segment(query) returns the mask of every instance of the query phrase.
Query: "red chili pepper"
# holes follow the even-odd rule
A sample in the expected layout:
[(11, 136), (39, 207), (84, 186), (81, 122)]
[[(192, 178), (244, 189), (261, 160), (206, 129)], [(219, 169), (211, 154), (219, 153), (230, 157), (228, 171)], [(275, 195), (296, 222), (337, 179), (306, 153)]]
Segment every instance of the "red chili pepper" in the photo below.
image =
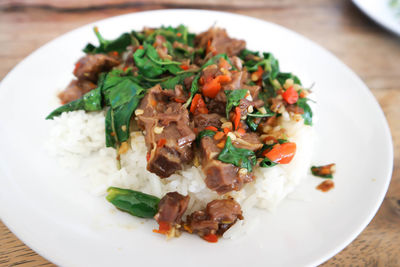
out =
[(234, 122), (235, 130), (237, 130), (239, 126), (241, 115), (240, 108), (238, 107), (235, 108)]
[(296, 152), (296, 144), (292, 142), (287, 142), (289, 143), (278, 144), (274, 145), (272, 149), (263, 154), (269, 159), (274, 162), (282, 164), (286, 164), (290, 163), (294, 156)]
[(210, 234), (203, 236), (203, 239), (211, 243), (215, 243), (218, 242), (218, 236), (214, 234)]
[(214, 140), (217, 140), (215, 141), (221, 140), (224, 136), (225, 134), (222, 132), (216, 132), (216, 134), (214, 136)]
[(206, 80), (202, 90), (203, 95), (211, 98), (215, 98), (221, 88), (221, 83), (227, 83), (231, 81), (231, 77), (228, 75), (220, 75), (209, 81)]
[(243, 128), (239, 128), (237, 131), (240, 135), (244, 135), (246, 132)]
[(159, 140), (157, 144), (157, 147), (161, 148), (164, 147), (165, 143), (166, 145), (166, 139), (162, 138), (160, 139)]
[(175, 102), (181, 103), (185, 103), (186, 101), (183, 99), (178, 98), (174, 98)]
[(196, 94), (193, 98), (190, 108), (190, 112), (194, 114), (208, 114), (208, 110), (204, 101), (201, 95), (202, 94)]
[(210, 52), (211, 48), (211, 40), (210, 38), (207, 42), (206, 53), (207, 54)]
[[(258, 66), (257, 71), (253, 72), (252, 76), (252, 80), (255, 81), (260, 81), (262, 77), (262, 75), (264, 71), (262, 67), (260, 66)], [(254, 76), (254, 80), (253, 78)]]
[(299, 96), (297, 92), (294, 88), (295, 87), (291, 86), (282, 94), (283, 99), (289, 104), (295, 104), (298, 100)]
[(220, 91), (221, 87), (221, 85), (217, 79), (215, 78), (209, 82), (205, 83), (202, 89), (202, 91), (203, 95), (211, 98), (215, 98), (219, 91)]
[(274, 143), (277, 143), (278, 141), (275, 137), (271, 136), (266, 136), (263, 141), (264, 141), (264, 143), (271, 141)]
[(158, 229), (153, 229), (153, 232), (163, 234), (167, 234), (171, 228), (170, 224), (167, 222), (161, 222), (163, 221), (159, 222), (159, 229), (157, 230)]
[(73, 70), (74, 74), (80, 66), (82, 64), (78, 61), (75, 65), (74, 72)]
[(226, 127), (223, 129), (223, 130), (225, 134), (228, 134), (230, 131), (230, 129)]
[(206, 129), (204, 130), (208, 130), (215, 131), (215, 132), (219, 130), (215, 127), (213, 126), (208, 126), (204, 128)]
[(180, 68), (183, 70), (188, 70), (189, 68), (189, 66), (185, 64), (180, 65)]
[(204, 76), (200, 77), (199, 82), (200, 85), (204, 85), (204, 77), (202, 77)]

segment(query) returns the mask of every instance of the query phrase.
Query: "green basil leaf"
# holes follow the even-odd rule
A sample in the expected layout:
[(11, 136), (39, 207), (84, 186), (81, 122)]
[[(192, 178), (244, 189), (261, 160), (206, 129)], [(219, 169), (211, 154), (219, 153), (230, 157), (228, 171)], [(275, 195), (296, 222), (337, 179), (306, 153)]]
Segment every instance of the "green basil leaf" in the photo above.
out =
[(325, 166), (312, 166), (311, 169), (312, 174), (315, 176), (316, 176), (327, 179), (333, 179), (333, 174), (321, 174), (319, 171), (320, 168)]
[(299, 98), (296, 104), (296, 105), (300, 107), (304, 110), (304, 114), (303, 112), (302, 116), (304, 120), (304, 124), (307, 125), (312, 125), (312, 121), (313, 113), (311, 108), (308, 104), (307, 101), (309, 100), (306, 98)]
[[(146, 54), (152, 61), (158, 65), (179, 65), (183, 64), (181, 62), (173, 61), (166, 59), (164, 59), (164, 60), (160, 58), (157, 51), (153, 46), (146, 43), (145, 42), (144, 49), (146, 50)], [(179, 69), (180, 71), (181, 69), (179, 68), (178, 66)]]
[(87, 111), (97, 111), (102, 109), (102, 102), (101, 87), (98, 87), (90, 91), (83, 96), (84, 110)]
[(109, 100), (112, 108), (114, 109), (129, 102), (132, 98), (132, 96), (137, 96), (141, 94), (141, 93), (145, 91), (142, 87), (131, 80), (127, 77), (121, 77), (121, 79), (119, 83), (115, 85), (113, 89), (111, 90), (110, 91), (109, 96)]
[(109, 187), (107, 190), (108, 194), (105, 198), (116, 207), (121, 210), (127, 212), (132, 215), (143, 218), (153, 218), (158, 211), (158, 206), (160, 199), (154, 196), (150, 195), (140, 192), (132, 190), (119, 188), (115, 187)]
[(266, 157), (260, 162), (260, 166), (262, 167), (269, 168), (277, 165), (278, 163), (272, 161)]
[(153, 78), (158, 76), (165, 72), (164, 71), (162, 67), (154, 62), (146, 56), (146, 49), (137, 49), (133, 55), (133, 56), (135, 63), (138, 68), (140, 73), (144, 76), (149, 78)]
[(248, 117), (259, 118), (270, 117), (275, 115), (276, 114), (269, 109), (270, 108), (265, 107), (266, 111), (266, 113), (264, 114), (258, 111), (255, 111), (257, 112), (247, 114)]
[(272, 53), (263, 53), (263, 56), (265, 60), (266, 58), (266, 63), (265, 70), (269, 73), (269, 77), (271, 81), (275, 79), (278, 75), (280, 71), (279, 63), (277, 59), (274, 57)]
[(194, 96), (198, 91), (199, 87), (198, 86), (198, 81), (200, 77), (200, 74), (197, 74), (195, 78), (193, 79), (190, 91), (191, 94), (190, 97), (184, 105), (187, 109), (188, 105), (189, 107)]
[(257, 165), (256, 164), (256, 156), (254, 152), (250, 150), (233, 147), (230, 137), (227, 137), (226, 141), (225, 146), (221, 152), (218, 157), (218, 160), (223, 161), (221, 162), (229, 163), (241, 168), (246, 168), (250, 173), (252, 170), (253, 166)]
[(239, 57), (240, 58), (244, 61), (246, 61), (248, 55), (251, 55), (259, 57), (259, 52), (257, 51), (253, 51), (246, 49), (244, 49), (240, 52)]
[(101, 106), (102, 100), (101, 89), (102, 88), (98, 87), (96, 89), (92, 90), (87, 93), (81, 98), (66, 104), (56, 109), (49, 114), (46, 118), (48, 120), (61, 115), (64, 112), (75, 111), (79, 110), (92, 111), (97, 111), (102, 109), (102, 104)]
[(133, 98), (127, 103), (123, 105), (119, 106), (115, 109), (113, 109), (114, 114), (113, 118), (114, 128), (116, 130), (116, 134), (120, 143), (127, 141), (129, 138), (130, 131), (129, 130), (130, 123), (132, 115), (139, 103), (141, 98), (144, 96), (142, 95), (137, 95), (139, 96)]
[(99, 42), (99, 46), (97, 47), (92, 44), (87, 44), (83, 51), (86, 53), (94, 54), (95, 53), (107, 53), (116, 51), (120, 53), (125, 51), (127, 46), (131, 45), (134, 41), (130, 33), (124, 33), (117, 38), (113, 40), (107, 40), (102, 37), (97, 28), (98, 27), (94, 27), (94, 31), (97, 37)]
[(276, 78), (279, 82), (281, 85), (285, 84), (286, 80), (289, 79), (293, 79), (294, 83), (297, 84), (301, 85), (301, 82), (299, 78), (291, 73), (284, 73), (282, 72), (278, 74)]
[(196, 142), (199, 147), (200, 143), (200, 142), (202, 138), (208, 136), (213, 137), (216, 133), (215, 131), (209, 130), (204, 130), (202, 131), (198, 134), (196, 138)]
[(260, 122), (262, 121), (259, 119), (257, 119), (261, 121), (258, 123), (255, 122), (256, 118), (255, 117), (247, 116), (246, 121), (246, 123), (252, 131), (256, 131)]
[(202, 65), (201, 70), (205, 69), (206, 67), (211, 65), (216, 64), (218, 63), (220, 58), (223, 58), (228, 61), (228, 62), (232, 67), (234, 69), (233, 65), (229, 58), (226, 54), (219, 54), (211, 58), (205, 63)]
[(193, 75), (192, 73), (186, 72), (187, 73), (183, 73), (176, 76), (168, 79), (162, 82), (161, 83), (162, 88), (167, 89), (174, 89), (176, 85), (180, 84), (183, 85), (184, 81), (187, 77), (189, 77)]
[(240, 102), (240, 100), (244, 98), (246, 95), (248, 91), (247, 89), (240, 89), (236, 90), (226, 90), (224, 91), (226, 95), (227, 99), (226, 110), (226, 115), (228, 119), (229, 117), (229, 113), (232, 108), (238, 106)]
[(114, 125), (113, 116), (114, 118), (113, 110), (110, 108), (109, 108), (106, 114), (105, 121), (105, 131), (106, 143), (106, 147), (112, 147), (116, 148), (119, 142), (117, 138), (115, 128), (114, 130)]

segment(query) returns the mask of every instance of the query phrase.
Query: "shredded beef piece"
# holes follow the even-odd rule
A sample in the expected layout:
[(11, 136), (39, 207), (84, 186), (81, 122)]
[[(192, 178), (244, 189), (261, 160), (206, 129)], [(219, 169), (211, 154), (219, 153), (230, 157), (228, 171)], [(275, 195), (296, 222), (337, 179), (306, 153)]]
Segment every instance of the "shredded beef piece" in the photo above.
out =
[(231, 164), (225, 163), (217, 159), (217, 158), (221, 151), (221, 149), (217, 147), (217, 141), (210, 137), (203, 137), (200, 142), (200, 148), (202, 152), (202, 166), (203, 170), (206, 175), (205, 182), (208, 188), (215, 191), (220, 194), (224, 194), (234, 190), (239, 190), (243, 187), (244, 183), (251, 182), (254, 178), (253, 174), (251, 173), (242, 174), (238, 172), (239, 168)]
[(232, 143), (236, 146), (234, 147), (240, 148), (256, 151), (262, 148), (263, 144), (260, 140), (260, 138), (258, 134), (253, 132), (247, 132), (240, 137), (242, 138), (238, 138)]
[(60, 99), (62, 104), (66, 104), (70, 102), (78, 99), (91, 90), (96, 88), (96, 84), (92, 83), (91, 81), (85, 80), (72, 80), (65, 90), (58, 94), (59, 99)]
[(174, 224), (180, 224), (182, 221), (182, 217), (186, 210), (189, 202), (190, 197), (181, 195), (177, 192), (169, 192), (161, 199), (158, 205), (158, 213), (153, 217), (158, 223), (163, 222)]
[[(222, 116), (224, 116), (226, 115), (226, 111), (225, 108), (226, 102), (222, 102), (215, 99), (210, 99), (206, 104), (209, 111), (209, 112), (218, 114)], [(222, 94), (225, 96), (225, 93)]]
[(112, 57), (102, 54), (88, 54), (80, 59), (76, 64), (76, 67), (73, 73), (80, 80), (88, 80), (97, 83), (98, 77), (100, 73), (108, 71), (119, 64), (119, 61)]
[(229, 37), (225, 29), (217, 28), (214, 27), (209, 29), (209, 30), (200, 34), (196, 36), (195, 41), (196, 46), (206, 48), (209, 40), (210, 42), (210, 46), (214, 49), (215, 53), (219, 54), (221, 53), (225, 53), (229, 56), (233, 56), (238, 55), (240, 51), (246, 47), (246, 42), (243, 40), (234, 39)]
[(147, 167), (148, 170), (156, 174), (162, 178), (168, 177), (177, 171), (182, 169), (182, 165), (191, 161), (193, 157), (193, 153), (191, 147), (192, 142), (195, 140), (195, 135), (189, 123), (189, 115), (187, 110), (182, 104), (168, 100), (175, 97), (174, 90), (162, 90), (158, 84), (147, 91), (146, 95), (142, 100), (138, 109), (143, 110), (143, 114), (138, 115), (138, 124), (141, 129), (145, 131), (145, 142), (150, 156)]
[(231, 57), (230, 59), (232, 63), (234, 68), (235, 67), (237, 70), (241, 71), (243, 66), (242, 65), (242, 61), (239, 57), (235, 56)]
[(221, 89), (217, 94), (216, 97), (207, 101), (207, 107), (210, 112), (217, 113), (223, 116), (226, 116), (226, 112), (225, 108), (227, 100), (225, 90), (232, 90), (245, 89), (249, 90), (250, 94), (254, 100), (251, 101), (245, 98), (240, 101), (239, 107), (241, 110), (241, 116), (246, 116), (248, 112), (248, 108), (250, 105), (254, 107), (261, 107), (265, 104), (262, 100), (258, 99), (258, 95), (260, 90), (260, 86), (251, 86), (244, 84), (248, 77), (248, 73), (245, 71), (239, 71), (241, 72), (236, 72), (232, 74), (232, 81), (223, 85)]
[(220, 119), (222, 118), (222, 116), (218, 114), (214, 113), (209, 113), (211, 114), (198, 114), (193, 117), (194, 125), (198, 130), (199, 132), (203, 130), (208, 126), (213, 126), (218, 128), (220, 127), (222, 123)]
[(218, 200), (214, 200), (208, 203), (206, 209), (201, 211), (196, 211), (191, 214), (187, 218), (187, 225), (190, 230), (200, 236), (204, 236), (210, 234), (216, 234), (222, 236), (224, 232), (230, 228), (238, 219), (243, 219), (242, 212), (240, 205), (233, 199), (222, 199)]

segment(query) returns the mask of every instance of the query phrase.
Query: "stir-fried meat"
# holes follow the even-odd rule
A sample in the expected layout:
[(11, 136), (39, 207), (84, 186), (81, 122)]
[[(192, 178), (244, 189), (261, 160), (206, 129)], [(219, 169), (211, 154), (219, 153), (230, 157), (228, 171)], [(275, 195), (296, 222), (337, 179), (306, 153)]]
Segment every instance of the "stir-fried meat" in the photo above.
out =
[(62, 103), (63, 104), (65, 104), (78, 99), (91, 90), (96, 88), (96, 84), (92, 83), (91, 81), (85, 80), (72, 80), (65, 90), (61, 92), (58, 96)]
[(243, 40), (234, 39), (229, 37), (225, 29), (217, 28), (213, 27), (207, 31), (200, 34), (196, 36), (195, 43), (200, 47), (208, 47), (213, 52), (218, 54), (225, 53), (229, 56), (233, 56), (238, 55), (240, 51), (246, 47), (246, 42)]
[(243, 219), (242, 212), (241, 208), (239, 203), (232, 199), (223, 199), (219, 200), (214, 200), (208, 203), (206, 209), (201, 211), (196, 211), (191, 214), (187, 217), (187, 225), (190, 230), (198, 235), (203, 236), (210, 234), (216, 234), (220, 236), (227, 230), (239, 219)]
[(194, 50), (194, 48), (188, 45), (175, 41), (172, 46), (174, 47), (172, 48), (177, 48), (190, 52), (188, 53), (192, 53)]
[(217, 221), (215, 221), (208, 219), (208, 215), (205, 211), (201, 210), (203, 211), (196, 211), (191, 214), (187, 217), (187, 224), (190, 230), (191, 231), (198, 234), (202, 236), (212, 233), (216, 233), (218, 230), (219, 226)]
[(291, 112), (295, 114), (304, 114), (304, 112), (303, 108), (300, 107), (296, 105), (287, 105), (286, 107), (286, 111)]
[(222, 90), (232, 90), (243, 89), (243, 87), (247, 78), (248, 75), (246, 71), (239, 71), (241, 72), (237, 72), (233, 73), (231, 78), (232, 78), (231, 82), (228, 83), (223, 86)]
[(164, 45), (166, 41), (166, 39), (165, 37), (161, 35), (157, 35), (155, 38), (154, 47), (155, 47), (158, 54), (161, 59), (166, 59), (171, 60), (172, 58), (168, 53), (168, 48)]
[(239, 71), (241, 72), (236, 72), (232, 74), (230, 82), (223, 85), (221, 90), (217, 93), (216, 97), (207, 101), (207, 108), (212, 112), (220, 114), (225, 117), (226, 113), (225, 107), (227, 100), (225, 90), (232, 90), (245, 89), (249, 90), (250, 95), (252, 100), (250, 100), (243, 98), (240, 102), (239, 108), (241, 109), (241, 115), (242, 117), (247, 115), (249, 106), (255, 107), (256, 108), (261, 107), (265, 104), (262, 100), (258, 99), (258, 95), (260, 90), (260, 86), (251, 86), (244, 84), (248, 77), (248, 73), (245, 71)]
[(238, 178), (238, 172), (239, 168), (231, 164), (224, 163), (220, 161), (216, 160), (212, 160), (210, 163), (203, 167), (206, 177), (205, 182), (208, 188), (217, 192), (220, 194), (224, 194), (234, 190), (240, 190), (243, 185), (243, 180)]
[(258, 134), (253, 132), (249, 132), (242, 135), (241, 138), (238, 138), (232, 142), (237, 148), (242, 148), (254, 151), (256, 151), (262, 148), (263, 145)]
[[(255, 101), (259, 98), (258, 97), (261, 90), (261, 87), (257, 85), (252, 86), (248, 85), (242, 85), (243, 89), (248, 89), (250, 93), (250, 94), (252, 97), (253, 101)], [(262, 104), (261, 105), (262, 107)]]
[[(206, 103), (207, 107), (207, 108), (210, 112), (218, 114), (222, 116), (225, 116), (226, 112), (225, 106), (226, 104), (226, 102), (222, 102), (215, 99), (211, 99)], [(221, 93), (224, 95), (225, 97), (225, 93)], [(219, 94), (222, 92), (218, 93)]]
[(169, 99), (174, 91), (170, 90), (164, 90), (158, 85), (150, 89), (142, 100), (138, 109), (144, 113), (138, 116), (138, 124), (145, 132), (145, 140), (149, 155), (147, 169), (152, 172), (163, 178), (168, 177), (178, 170), (182, 169), (182, 165), (191, 161), (193, 157), (193, 153), (191, 147), (192, 142), (195, 140), (195, 135), (189, 124), (189, 115), (187, 110), (182, 104), (171, 101)]
[(88, 80), (97, 83), (98, 77), (101, 72), (105, 72), (111, 70), (115, 66), (119, 65), (119, 61), (112, 57), (102, 54), (88, 54), (80, 59), (76, 64), (73, 74), (80, 80)]
[(220, 127), (222, 123), (221, 120), (222, 116), (218, 114), (214, 113), (209, 113), (211, 114), (198, 114), (193, 117), (194, 124), (195, 128), (197, 128), (199, 132), (203, 130), (208, 126), (213, 126), (218, 128)]
[(158, 213), (153, 217), (158, 223), (163, 222), (174, 224), (180, 224), (182, 220), (182, 217), (187, 208), (189, 201), (189, 196), (184, 196), (176, 192), (169, 192), (161, 199), (158, 205)]
[(225, 163), (217, 159), (217, 157), (222, 150), (218, 147), (215, 140), (210, 137), (205, 137), (201, 139), (200, 148), (202, 152), (202, 164), (203, 170), (206, 176), (205, 182), (208, 188), (222, 194), (235, 190), (240, 190), (243, 186), (243, 184), (249, 182), (253, 180), (253, 174), (249, 173), (240, 173), (239, 168), (231, 164)]
[(224, 199), (220, 200), (214, 200), (207, 204), (206, 211), (206, 212), (211, 220), (221, 222), (227, 224), (229, 224), (235, 222), (237, 218), (241, 219), (242, 217), (242, 213), (241, 209), (240, 204), (235, 201), (232, 199)]
[(239, 57), (235, 56), (231, 57), (230, 59), (233, 65), (237, 70), (241, 71), (243, 67), (242, 65), (242, 61)]
[(127, 68), (131, 67), (133, 70), (137, 70), (136, 66), (135, 68), (135, 63), (133, 57), (134, 52), (138, 49), (139, 46), (127, 46), (126, 51), (122, 53), (122, 68)]
[(233, 73), (231, 78), (231, 82), (228, 83), (222, 86), (222, 88), (217, 94), (215, 98), (211, 99), (207, 102), (207, 108), (212, 112), (220, 114), (225, 117), (226, 113), (225, 107), (227, 101), (226, 97), (225, 90), (235, 90), (240, 89), (243, 85), (244, 80), (242, 79), (244, 75), (242, 74), (245, 72), (235, 72), (237, 73)]

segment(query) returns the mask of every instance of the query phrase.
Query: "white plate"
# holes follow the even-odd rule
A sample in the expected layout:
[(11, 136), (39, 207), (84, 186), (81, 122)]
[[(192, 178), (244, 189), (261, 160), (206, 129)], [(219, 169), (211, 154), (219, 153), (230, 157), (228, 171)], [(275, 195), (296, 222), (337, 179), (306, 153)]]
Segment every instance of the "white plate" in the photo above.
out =
[[(44, 46), (25, 59), (3, 81), (0, 87), (0, 213), (5, 223), (23, 242), (54, 263), (65, 266), (153, 266), (157, 264), (165, 266), (187, 265), (198, 266), (297, 266), (317, 265), (333, 256), (351, 242), (366, 226), (375, 214), (383, 199), (391, 177), (393, 154), (390, 132), (382, 111), (369, 90), (352, 71), (327, 51), (301, 36), (282, 27), (249, 17), (213, 11), (179, 10), (165, 10), (137, 13), (111, 18), (85, 26), (62, 36)], [(249, 234), (236, 240), (223, 240), (216, 244), (204, 242), (196, 236), (184, 235), (180, 238), (167, 242), (159, 235), (151, 233), (156, 223), (143, 221), (120, 212), (111, 212), (111, 206), (101, 197), (90, 196), (84, 186), (84, 181), (73, 170), (64, 170), (45, 151), (44, 146), (49, 130), (49, 123), (43, 119), (51, 110), (51, 102), (57, 89), (61, 89), (67, 85), (75, 62), (83, 54), (81, 50), (88, 41), (96, 42), (91, 28), (97, 24), (106, 38), (112, 38), (132, 28), (138, 30), (145, 26), (153, 26), (187, 24), (195, 32), (206, 30), (215, 20), (220, 27), (225, 27), (232, 36), (246, 39), (249, 49), (272, 51), (280, 61), (282, 70), (295, 72), (306, 85), (316, 84), (314, 88), (319, 102), (319, 122), (315, 127), (319, 136), (314, 160), (316, 164), (335, 162), (338, 170), (334, 179), (336, 188), (328, 193), (322, 193), (313, 188), (322, 180), (316, 179), (309, 185), (309, 202), (290, 200), (285, 200), (275, 213), (260, 212), (262, 217), (261, 223)]]
[(399, 35), (400, 35), (400, 16), (396, 15), (396, 11), (390, 7), (390, 0), (353, 0), (353, 3), (363, 12), (376, 22), (387, 29)]

